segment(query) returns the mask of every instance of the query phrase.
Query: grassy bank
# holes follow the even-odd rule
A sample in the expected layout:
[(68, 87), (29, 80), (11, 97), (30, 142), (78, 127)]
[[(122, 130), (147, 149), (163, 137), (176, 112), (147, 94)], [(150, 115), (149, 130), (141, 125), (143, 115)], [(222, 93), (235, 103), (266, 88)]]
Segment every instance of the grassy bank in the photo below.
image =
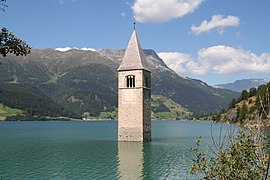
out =
[(22, 112), (22, 111), (18, 109), (14, 109), (6, 106), (2, 104), (0, 104), (0, 120), (6, 120), (7, 117), (11, 117), (17, 115), (17, 114), (21, 114)]

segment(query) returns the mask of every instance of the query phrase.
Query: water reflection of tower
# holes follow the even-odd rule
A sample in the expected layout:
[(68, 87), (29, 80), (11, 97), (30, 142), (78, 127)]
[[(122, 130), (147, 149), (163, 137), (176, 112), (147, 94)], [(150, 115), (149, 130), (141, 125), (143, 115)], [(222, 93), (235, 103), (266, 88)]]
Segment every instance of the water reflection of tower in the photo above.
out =
[(145, 155), (143, 151), (143, 143), (141, 142), (118, 142), (118, 175), (119, 179), (127, 179), (131, 180), (134, 179), (144, 179), (146, 172), (148, 168), (145, 168), (149, 165), (145, 160)]

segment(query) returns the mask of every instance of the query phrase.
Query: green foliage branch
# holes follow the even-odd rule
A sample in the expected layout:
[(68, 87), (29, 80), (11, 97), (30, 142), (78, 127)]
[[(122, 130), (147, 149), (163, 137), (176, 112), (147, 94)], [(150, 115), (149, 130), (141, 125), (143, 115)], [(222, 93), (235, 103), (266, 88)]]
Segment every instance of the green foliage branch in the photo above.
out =
[[(28, 46), (26, 42), (16, 37), (14, 33), (10, 32), (9, 31), (7, 28), (3, 27), (0, 32), (0, 54), (5, 58), (8, 53), (12, 53), (18, 56), (22, 55), (20, 56), (26, 55), (30, 53), (31, 47)], [(0, 11), (2, 11), (4, 12), (7, 7), (6, 0), (0, 0)]]
[(22, 56), (26, 55), (30, 53), (31, 47), (28, 46), (26, 42), (16, 37), (14, 33), (8, 31), (8, 29), (4, 27), (4, 28), (1, 29), (0, 34), (0, 53), (4, 58), (8, 53), (12, 53), (18, 56)]
[(258, 107), (259, 113), (261, 119), (269, 119), (270, 117), (269, 118), (270, 110), (270, 82), (266, 85), (262, 86), (258, 92), (258, 97), (256, 101), (256, 106)]
[(229, 136), (226, 147), (220, 147), (215, 151), (211, 155), (200, 150), (201, 138), (196, 140), (196, 147), (192, 149), (194, 156), (193, 163), (190, 168), (192, 174), (196, 175), (201, 179), (235, 180), (236, 179), (240, 180), (261, 179), (268, 179), (269, 177), (270, 156), (269, 155), (269, 136), (262, 132), (258, 131), (247, 131), (239, 130), (238, 135), (234, 137)]
[(6, 10), (4, 9), (8, 7), (6, 4), (6, 0), (0, 0), (0, 11), (4, 11), (3, 12)]

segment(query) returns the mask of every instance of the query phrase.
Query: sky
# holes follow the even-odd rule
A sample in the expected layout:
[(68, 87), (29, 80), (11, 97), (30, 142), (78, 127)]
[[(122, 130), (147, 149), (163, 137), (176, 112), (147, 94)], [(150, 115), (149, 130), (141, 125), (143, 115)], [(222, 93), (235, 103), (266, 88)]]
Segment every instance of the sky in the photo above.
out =
[(23, 1), (17, 0), (6, 0), (7, 7), (4, 12), (0, 12), (0, 27), (6, 27), (20, 38), (24, 40), (33, 48), (84, 48), (84, 50), (97, 50), (106, 48), (119, 49), (126, 48), (133, 29), (133, 22), (136, 21), (136, 31), (143, 49), (154, 49), (169, 67), (182, 76), (199, 79), (211, 85), (232, 82), (239, 79), (256, 78), (270, 78), (270, 25), (269, 21), (270, 13), (270, 0), (264, 0), (27, 0)]

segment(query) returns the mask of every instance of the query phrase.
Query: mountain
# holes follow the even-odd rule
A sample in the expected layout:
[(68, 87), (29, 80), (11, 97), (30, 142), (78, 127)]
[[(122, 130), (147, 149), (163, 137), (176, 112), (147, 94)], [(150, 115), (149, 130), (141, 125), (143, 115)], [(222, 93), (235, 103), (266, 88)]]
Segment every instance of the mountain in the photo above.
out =
[(222, 114), (213, 115), (212, 119), (216, 121), (224, 121), (232, 123), (235, 123), (242, 126), (250, 128), (258, 127), (270, 129), (270, 122), (269, 118), (270, 110), (270, 81), (266, 84), (261, 85), (257, 88), (253, 88), (249, 90), (251, 91), (243, 91), (238, 99), (233, 99), (230, 104), (228, 110), (221, 115)]
[[(85, 117), (89, 118), (94, 117), (99, 117), (116, 118), (117, 104), (117, 69), (123, 57), (125, 50), (104, 49), (99, 51), (86, 51), (74, 49), (62, 52), (52, 49), (33, 49), (31, 53), (24, 57), (18, 57), (10, 55), (5, 58), (0, 58), (0, 103), (13, 108), (21, 109), (32, 115), (53, 116), (62, 116), (78, 118)], [(170, 118), (174, 113), (176, 118), (188, 118), (191, 114), (196, 115), (207, 114), (227, 107), (228, 103), (234, 98), (238, 97), (239, 93), (227, 90), (212, 87), (201, 81), (188, 78), (183, 78), (167, 67), (165, 63), (158, 56), (153, 50), (143, 50), (151, 67), (152, 75), (152, 86), (153, 102), (153, 118), (157, 118), (161, 117), (166, 118), (165, 114), (171, 113)]]
[(269, 83), (270, 79), (264, 78), (259, 78), (257, 79), (248, 79), (236, 80), (235, 82), (226, 84), (219, 84), (214, 86), (216, 87), (226, 89), (227, 89), (238, 92), (242, 92), (243, 90), (247, 90), (253, 87), (257, 88), (259, 86), (263, 84)]

